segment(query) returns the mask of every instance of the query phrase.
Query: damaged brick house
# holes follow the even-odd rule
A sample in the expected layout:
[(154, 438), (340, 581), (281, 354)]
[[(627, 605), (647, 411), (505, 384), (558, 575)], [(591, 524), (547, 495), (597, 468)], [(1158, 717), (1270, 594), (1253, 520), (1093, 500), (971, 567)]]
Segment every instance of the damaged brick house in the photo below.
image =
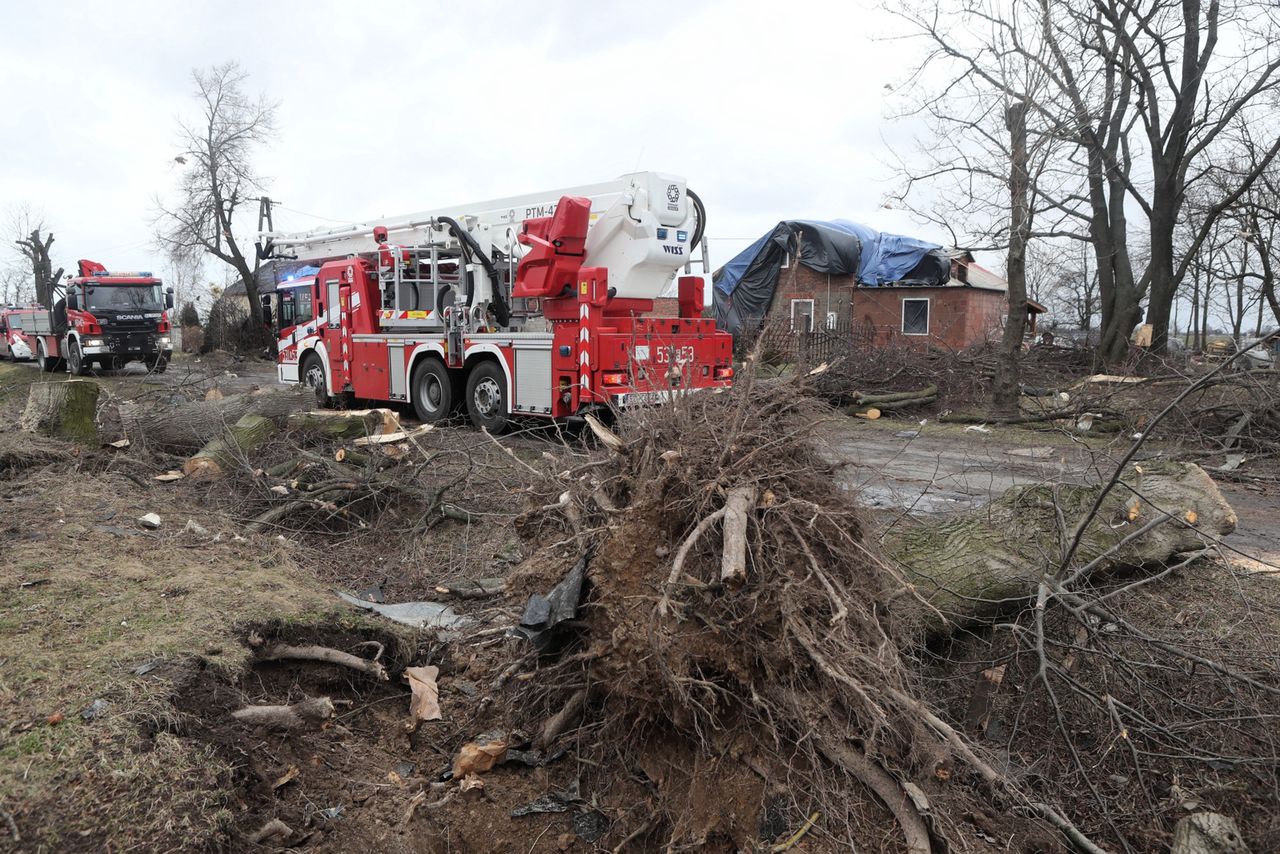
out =
[[(879, 345), (892, 343), (961, 349), (999, 336), (1007, 314), (1007, 282), (975, 262), (972, 252), (944, 250), (941, 246), (897, 235), (884, 234), (844, 220), (828, 222), (785, 221), (715, 273), (714, 296), (718, 325), (734, 333), (763, 326), (802, 332), (832, 331), (856, 333), (860, 339)], [(1031, 301), (1028, 305), (1028, 338), (1035, 335), (1035, 318), (1046, 309)]]

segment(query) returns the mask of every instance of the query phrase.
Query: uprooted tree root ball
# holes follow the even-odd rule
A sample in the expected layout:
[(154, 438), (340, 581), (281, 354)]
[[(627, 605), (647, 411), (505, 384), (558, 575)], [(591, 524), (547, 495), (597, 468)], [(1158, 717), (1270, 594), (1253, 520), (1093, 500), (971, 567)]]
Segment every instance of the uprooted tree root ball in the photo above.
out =
[(932, 821), (946, 821), (930, 808), (940, 780), (961, 773), (985, 785), (963, 755), (991, 773), (950, 729), (916, 701), (889, 616), (891, 601), (913, 595), (909, 586), (870, 546), (861, 515), (812, 450), (811, 432), (823, 414), (803, 393), (773, 383), (765, 389), (748, 378), (729, 394), (687, 396), (673, 405), (631, 416), (621, 425), (619, 449), (608, 459), (552, 476), (524, 526), (562, 525), (581, 549), (589, 550), (590, 591), (563, 648), (544, 657), (536, 679), (513, 683), (514, 727), (537, 733), (543, 745), (567, 727), (578, 727), (579, 749), (602, 774), (592, 785), (648, 806), (628, 819), (633, 831), (673, 847), (707, 844), (714, 850), (747, 850), (761, 838), (785, 838), (799, 827), (836, 849), (931, 851)]

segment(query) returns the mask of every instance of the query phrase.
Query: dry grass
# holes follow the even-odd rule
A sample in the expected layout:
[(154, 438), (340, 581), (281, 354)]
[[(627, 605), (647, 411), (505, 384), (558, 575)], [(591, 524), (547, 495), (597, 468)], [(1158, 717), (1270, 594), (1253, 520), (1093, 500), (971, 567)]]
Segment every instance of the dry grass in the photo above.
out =
[[(228, 818), (229, 768), (201, 745), (173, 734), (182, 730), (170, 700), (176, 683), (188, 669), (209, 666), (234, 675), (246, 666), (243, 625), (273, 620), (289, 623), (356, 622), (363, 618), (346, 612), (334, 617), (334, 600), (298, 567), (293, 546), (265, 537), (252, 542), (233, 540), (235, 525), (175, 506), (173, 490), (157, 485), (145, 491), (124, 477), (108, 472), (100, 453), (9, 433), (0, 456), (9, 460), (0, 501), (0, 710), (0, 850), (49, 851), (124, 849), (139, 845), (154, 851), (202, 849), (219, 838)], [(10, 422), (25, 399), (25, 385), (42, 378), (34, 369), (0, 367), (0, 417)], [(189, 517), (223, 536), (215, 543), (182, 530)], [(145, 533), (134, 520), (152, 510), (163, 516), (162, 529)], [(89, 721), (80, 714), (98, 698), (110, 704)], [(162, 664), (141, 676), (133, 669), (150, 662)], [(12, 818), (22, 842), (14, 841), (6, 817)]]

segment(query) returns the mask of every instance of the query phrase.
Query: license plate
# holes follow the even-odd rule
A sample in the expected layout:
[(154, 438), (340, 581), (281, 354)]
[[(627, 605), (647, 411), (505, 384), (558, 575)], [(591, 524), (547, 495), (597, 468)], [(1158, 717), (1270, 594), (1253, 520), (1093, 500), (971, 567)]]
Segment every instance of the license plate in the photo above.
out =
[(613, 396), (612, 401), (615, 406), (621, 407), (651, 405), (666, 403), (676, 398), (705, 390), (701, 388), (675, 388), (666, 390), (621, 393)]
[(614, 395), (612, 399), (613, 404), (620, 407), (661, 404), (669, 401), (674, 393), (680, 393), (677, 391), (662, 391), (630, 392)]

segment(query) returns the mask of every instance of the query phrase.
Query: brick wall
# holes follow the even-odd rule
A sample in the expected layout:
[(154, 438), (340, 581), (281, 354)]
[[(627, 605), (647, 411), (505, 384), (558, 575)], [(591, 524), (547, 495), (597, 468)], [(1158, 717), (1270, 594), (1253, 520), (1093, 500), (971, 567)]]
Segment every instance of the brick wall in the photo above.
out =
[[(998, 292), (965, 287), (950, 286), (946, 287), (902, 287), (858, 288), (853, 297), (853, 323), (862, 328), (871, 327), (876, 343), (885, 344), (895, 340), (904, 344), (930, 345), (959, 349), (978, 343), (999, 332), (1005, 311), (1005, 294)], [(903, 299), (929, 299), (928, 335), (903, 335), (902, 330)]]
[(853, 283), (853, 276), (834, 276), (817, 272), (805, 266), (793, 265), (780, 271), (779, 280), (770, 314), (770, 323), (789, 329), (793, 312), (793, 301), (813, 300), (814, 331), (821, 330), (826, 327), (828, 313), (835, 313), (841, 328), (847, 328)]
[[(814, 330), (819, 331), (826, 327), (828, 311), (836, 314), (837, 328), (843, 330), (872, 328), (876, 343), (885, 344), (896, 339), (899, 343), (939, 346), (958, 350), (999, 335), (1006, 310), (1006, 295), (1001, 292), (953, 285), (941, 287), (855, 287), (853, 276), (833, 276), (794, 265), (781, 271), (767, 324), (775, 328), (790, 329), (795, 300), (813, 300)], [(929, 334), (922, 336), (901, 334), (903, 299), (929, 299)]]

